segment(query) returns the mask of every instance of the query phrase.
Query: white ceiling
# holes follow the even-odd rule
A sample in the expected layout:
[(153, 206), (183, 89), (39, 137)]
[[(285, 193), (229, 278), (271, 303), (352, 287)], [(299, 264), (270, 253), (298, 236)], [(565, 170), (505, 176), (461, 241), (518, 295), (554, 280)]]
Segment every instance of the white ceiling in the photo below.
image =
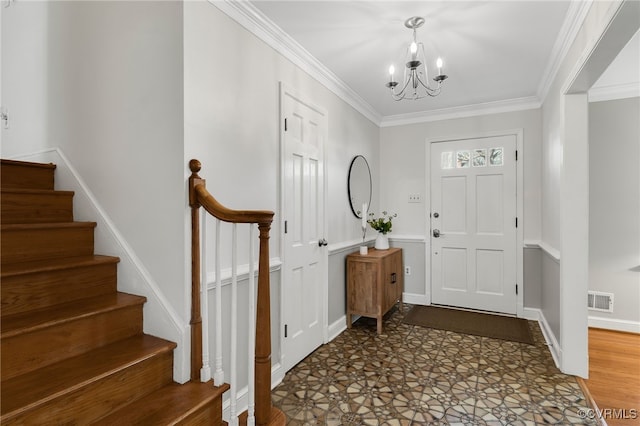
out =
[[(568, 27), (575, 19), (576, 9), (566, 0), (540, 1), (277, 1), (259, 0), (251, 2), (266, 19), (278, 26), (365, 101), (377, 115), (384, 117), (413, 115), (463, 107), (540, 101), (540, 93), (564, 43)], [(450, 76), (439, 97), (417, 100), (393, 101), (384, 85), (388, 79), (388, 67), (393, 62), (397, 70), (402, 67), (402, 56), (411, 37), (411, 31), (404, 26), (404, 21), (411, 16), (425, 16), (426, 24), (418, 30), (418, 40), (424, 43), (428, 59), (434, 62), (438, 55), (444, 59), (444, 72)]]

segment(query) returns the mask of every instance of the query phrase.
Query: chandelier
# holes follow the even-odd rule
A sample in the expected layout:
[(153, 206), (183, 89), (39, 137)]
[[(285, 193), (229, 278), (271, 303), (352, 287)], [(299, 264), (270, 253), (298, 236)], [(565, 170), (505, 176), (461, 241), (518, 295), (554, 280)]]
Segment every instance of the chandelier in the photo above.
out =
[(400, 90), (398, 90), (399, 83), (394, 78), (395, 68), (392, 64), (389, 69), (390, 79), (386, 86), (389, 89), (394, 100), (399, 101), (405, 99), (417, 100), (429, 96), (434, 97), (440, 94), (442, 83), (449, 77), (441, 72), (443, 64), (441, 57), (437, 59), (436, 66), (438, 70), (438, 74), (433, 79), (435, 85), (429, 81), (428, 71), (426, 65), (426, 57), (423, 43), (416, 40), (416, 30), (424, 24), (425, 19), (421, 17), (411, 17), (405, 21), (405, 26), (413, 31), (413, 39), (406, 51), (405, 60), (404, 80)]

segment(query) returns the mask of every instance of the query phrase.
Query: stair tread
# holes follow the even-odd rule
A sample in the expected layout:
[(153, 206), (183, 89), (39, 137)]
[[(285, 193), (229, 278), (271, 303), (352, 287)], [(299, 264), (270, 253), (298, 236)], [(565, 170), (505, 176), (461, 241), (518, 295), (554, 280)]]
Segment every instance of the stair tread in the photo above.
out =
[(206, 383), (196, 382), (189, 382), (182, 385), (174, 382), (128, 405), (95, 423), (95, 425), (111, 425), (116, 423), (131, 425), (156, 424), (174, 424), (186, 418), (199, 409), (222, 395), (230, 387), (227, 383), (215, 388), (210, 380)]
[(33, 261), (11, 263), (3, 265), (0, 274), (0, 278), (5, 278), (10, 276), (67, 269), (78, 267), (86, 266), (109, 263), (119, 263), (119, 257), (99, 255), (89, 255), (87, 256), (82, 256), (62, 258), (48, 259)]
[(38, 189), (18, 188), (8, 187), (10, 188), (0, 188), (0, 194), (5, 193), (29, 194), (38, 195), (74, 195), (75, 193), (74, 191), (62, 190)]
[(3, 339), (23, 333), (40, 329), (58, 324), (101, 313), (127, 306), (145, 303), (146, 297), (132, 295), (118, 292), (112, 295), (103, 295), (48, 307), (43, 309), (29, 311), (7, 316), (2, 318), (2, 323), (1, 338)]
[(70, 393), (96, 382), (127, 367), (148, 359), (159, 353), (173, 350), (177, 344), (156, 337), (143, 334), (122, 340), (96, 349), (25, 374), (2, 381), (1, 406), (1, 412), (3, 416), (10, 413), (21, 412), (48, 402), (59, 396)]
[(5, 232), (5, 231), (28, 230), (46, 229), (53, 228), (84, 228), (89, 227), (94, 228), (97, 226), (97, 222), (84, 221), (75, 221), (71, 222), (61, 222), (41, 223), (19, 224), (2, 224), (0, 227), (0, 231)]
[(49, 169), (56, 169), (56, 165), (52, 163), (45, 163), (33, 162), (5, 159), (0, 160), (0, 164), (13, 165), (31, 167)]

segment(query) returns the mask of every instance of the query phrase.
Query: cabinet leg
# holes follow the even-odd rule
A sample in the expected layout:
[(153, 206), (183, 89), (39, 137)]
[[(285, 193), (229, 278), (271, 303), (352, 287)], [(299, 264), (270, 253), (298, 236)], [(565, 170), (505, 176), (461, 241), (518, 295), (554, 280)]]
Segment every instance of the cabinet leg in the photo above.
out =
[(347, 313), (346, 316), (347, 327), (349, 330), (352, 326), (352, 315), (349, 313)]
[(377, 319), (377, 333), (378, 335), (382, 334), (382, 327), (383, 329), (382, 320), (382, 316), (378, 316)]

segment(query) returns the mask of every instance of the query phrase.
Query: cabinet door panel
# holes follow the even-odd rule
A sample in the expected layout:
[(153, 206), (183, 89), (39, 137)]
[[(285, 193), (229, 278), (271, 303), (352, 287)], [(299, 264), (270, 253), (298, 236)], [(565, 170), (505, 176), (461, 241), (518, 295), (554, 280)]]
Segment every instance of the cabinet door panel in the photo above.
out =
[(348, 277), (349, 281), (348, 290), (349, 291), (348, 298), (351, 311), (363, 313), (376, 313), (378, 310), (378, 305), (377, 290), (376, 286), (378, 269), (376, 264), (365, 262), (349, 262), (348, 271)]

